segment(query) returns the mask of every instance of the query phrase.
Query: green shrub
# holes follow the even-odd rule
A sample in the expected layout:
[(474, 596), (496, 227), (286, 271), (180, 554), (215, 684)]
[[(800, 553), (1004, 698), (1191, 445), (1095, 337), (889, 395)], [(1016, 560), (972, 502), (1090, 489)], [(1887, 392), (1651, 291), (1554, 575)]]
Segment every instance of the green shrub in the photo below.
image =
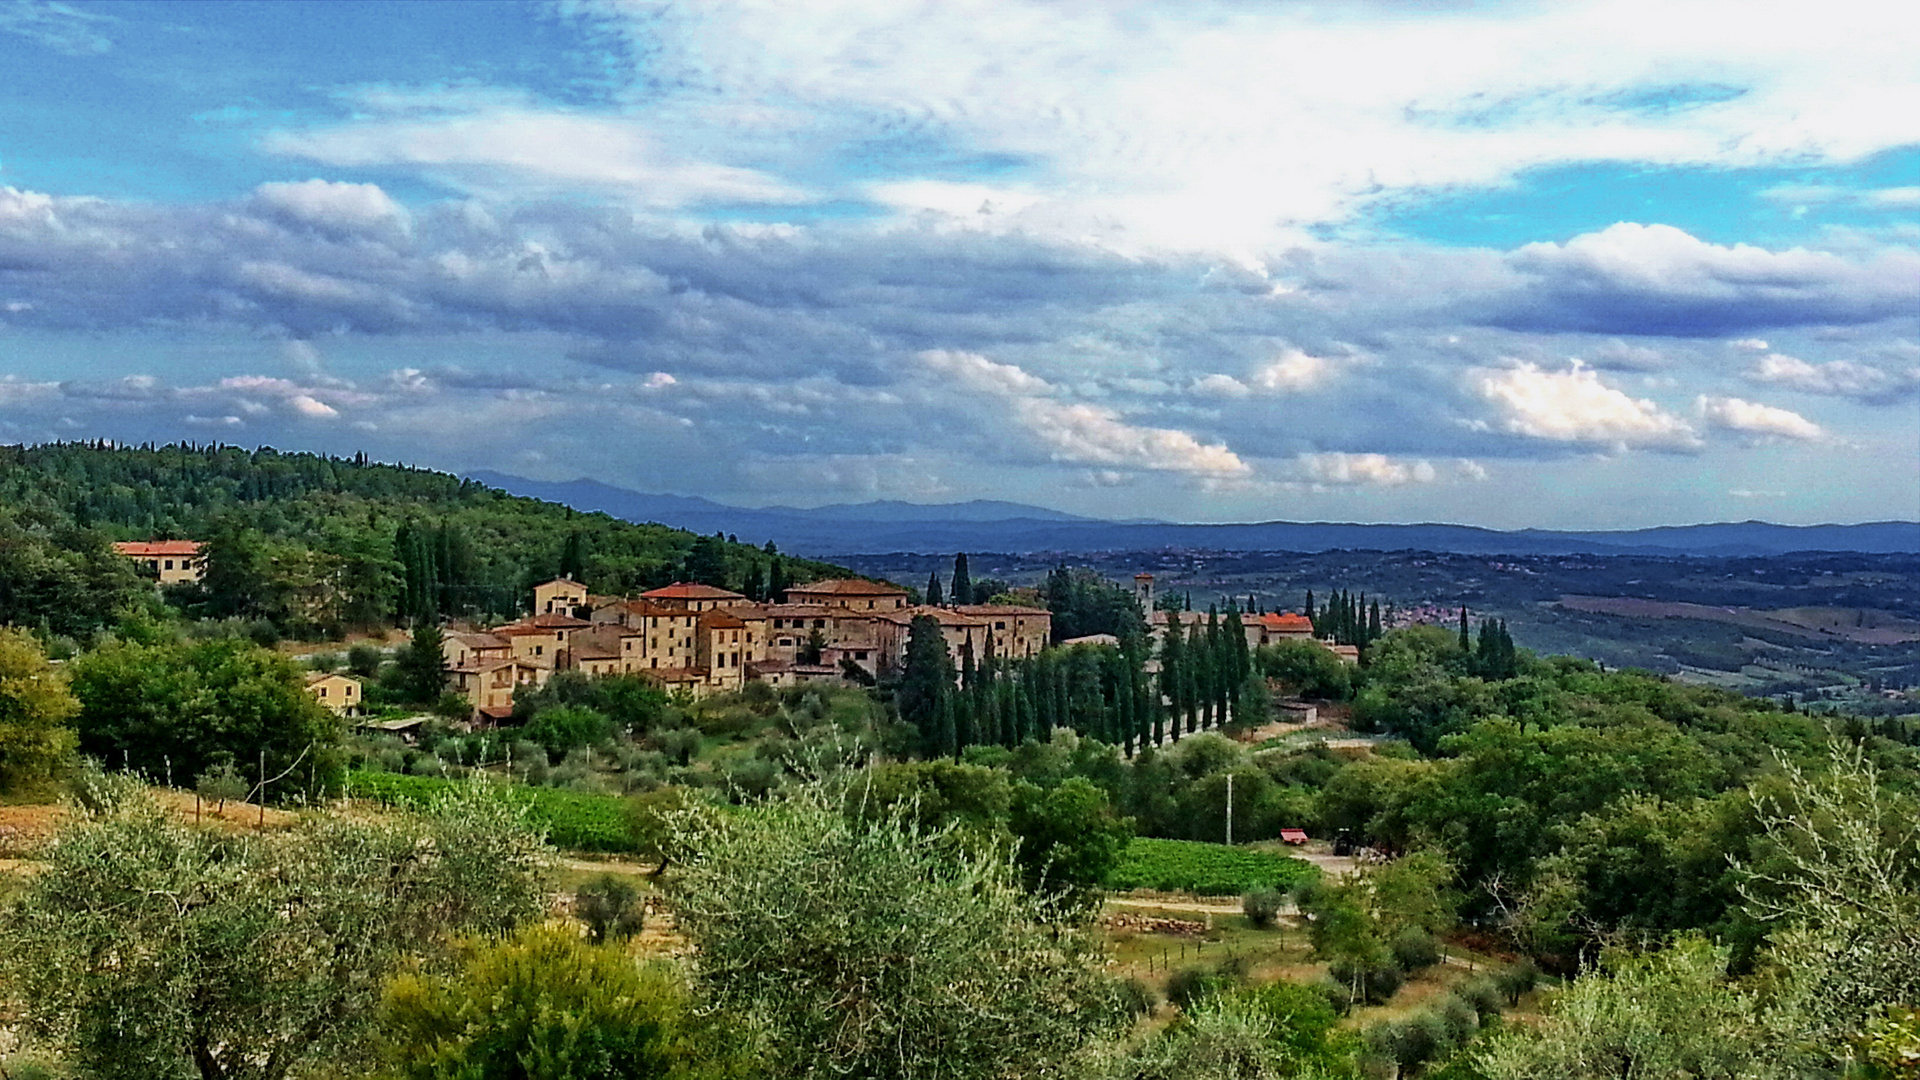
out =
[(644, 905), (641, 890), (624, 876), (606, 872), (580, 886), (575, 890), (574, 905), (575, 916), (587, 927), (590, 939), (596, 944), (627, 938), (637, 934), (644, 927)]
[(1390, 946), (1395, 961), (1405, 972), (1414, 973), (1439, 963), (1441, 959), (1440, 947), (1431, 934), (1417, 928), (1410, 927), (1403, 930), (1395, 936)]
[(1201, 967), (1187, 967), (1174, 972), (1168, 980), (1167, 997), (1169, 1001), (1184, 1011), (1189, 1011), (1199, 1002), (1217, 996), (1231, 987), (1231, 981), (1217, 971)]
[(521, 730), (522, 738), (542, 746), (552, 758), (562, 757), (574, 749), (599, 746), (612, 738), (612, 725), (605, 715), (593, 709), (575, 706), (560, 706), (539, 711)]
[(1482, 1022), (1499, 1015), (1502, 1010), (1503, 993), (1494, 979), (1488, 976), (1478, 976), (1464, 983), (1457, 989), (1456, 994), (1474, 1008)]
[(1517, 1005), (1520, 999), (1537, 985), (1540, 973), (1536, 964), (1529, 958), (1523, 958), (1496, 977), (1496, 984), (1510, 1006)]
[(1263, 888), (1247, 893), (1243, 899), (1243, 912), (1251, 923), (1257, 928), (1265, 929), (1272, 926), (1285, 905), (1285, 894), (1274, 888)]
[(1138, 977), (1131, 977), (1118, 984), (1117, 990), (1122, 1008), (1129, 1016), (1143, 1016), (1151, 1014), (1159, 1005), (1159, 997), (1152, 987)]
[(1329, 976), (1349, 996), (1349, 1007), (1361, 1004), (1383, 1004), (1392, 998), (1404, 983), (1405, 975), (1397, 965), (1386, 963), (1360, 968), (1347, 961), (1338, 961), (1330, 967)]
[(1476, 1006), (1455, 992), (1446, 996), (1433, 1010), (1444, 1025), (1451, 1045), (1458, 1046), (1468, 1041), (1479, 1027), (1480, 1020)]
[(610, 1080), (740, 1074), (713, 1061), (717, 1056), (746, 1055), (751, 1048), (719, 1030), (720, 1018), (701, 1019), (681, 979), (662, 967), (637, 965), (618, 948), (592, 945), (563, 930), (542, 927), (524, 930), (510, 940), (469, 945), (458, 970), (447, 976), (403, 975), (389, 988), (381, 1015), (383, 1057), (400, 1080), (486, 1080), (513, 1077), (594, 1077)]

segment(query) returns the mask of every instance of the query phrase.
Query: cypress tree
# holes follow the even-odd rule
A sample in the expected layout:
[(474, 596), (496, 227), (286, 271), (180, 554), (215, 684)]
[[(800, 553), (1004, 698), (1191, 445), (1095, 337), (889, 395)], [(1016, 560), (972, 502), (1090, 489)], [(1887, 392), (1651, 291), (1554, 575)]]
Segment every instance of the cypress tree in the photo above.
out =
[(1458, 645), (1462, 653), (1468, 660), (1472, 660), (1473, 646), (1469, 632), (1468, 609), (1464, 605), (1460, 608), (1459, 617)]
[(956, 555), (948, 594), (954, 604), (971, 604), (975, 602), (974, 590), (969, 572), (967, 555), (963, 552)]
[(943, 604), (943, 597), (940, 578), (937, 571), (931, 572), (925, 592), (924, 602), (929, 605), (938, 606)]
[(1161, 653), (1160, 692), (1167, 700), (1166, 709), (1156, 709), (1155, 718), (1156, 722), (1155, 745), (1159, 744), (1162, 734), (1158, 729), (1163, 712), (1171, 711), (1173, 735), (1177, 738), (1180, 732), (1180, 718), (1185, 697), (1184, 685), (1187, 674), (1186, 645), (1184, 632), (1178, 620), (1172, 617), (1176, 613), (1170, 613), (1170, 618), (1163, 639)]
[(1321, 636), (1317, 614), (1312, 591), (1310, 588), (1306, 594), (1306, 599), (1304, 611), (1306, 616), (1313, 625), (1313, 630), (1316, 637)]

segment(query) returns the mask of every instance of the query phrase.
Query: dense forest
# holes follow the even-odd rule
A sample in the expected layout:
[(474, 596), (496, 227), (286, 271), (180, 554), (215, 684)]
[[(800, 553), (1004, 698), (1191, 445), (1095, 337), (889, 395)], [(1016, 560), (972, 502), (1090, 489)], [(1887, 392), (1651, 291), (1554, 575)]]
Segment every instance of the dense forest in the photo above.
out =
[(842, 573), (837, 568), (716, 537), (703, 537), (662, 526), (635, 524), (510, 495), (446, 473), (354, 459), (216, 445), (121, 447), (95, 442), (0, 448), (0, 616), (10, 623), (77, 637), (112, 621), (115, 612), (139, 606), (149, 590), (107, 546), (115, 540), (192, 539), (207, 543), (207, 580), (202, 587), (170, 590), (169, 600), (191, 615), (261, 621), (281, 635), (324, 636), (431, 615), (509, 616), (523, 608), (533, 584), (568, 572), (599, 593), (619, 594), (688, 579), (764, 595), (771, 584)]

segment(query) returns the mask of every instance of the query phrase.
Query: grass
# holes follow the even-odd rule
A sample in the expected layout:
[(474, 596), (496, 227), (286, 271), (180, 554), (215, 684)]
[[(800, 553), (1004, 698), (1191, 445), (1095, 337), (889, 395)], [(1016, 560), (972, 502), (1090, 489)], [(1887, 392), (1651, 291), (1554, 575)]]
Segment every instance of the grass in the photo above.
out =
[(1303, 860), (1268, 851), (1193, 841), (1137, 838), (1130, 843), (1119, 864), (1108, 878), (1108, 886), (1117, 890), (1141, 889), (1215, 896), (1236, 896), (1263, 887), (1286, 889), (1318, 875), (1318, 869)]

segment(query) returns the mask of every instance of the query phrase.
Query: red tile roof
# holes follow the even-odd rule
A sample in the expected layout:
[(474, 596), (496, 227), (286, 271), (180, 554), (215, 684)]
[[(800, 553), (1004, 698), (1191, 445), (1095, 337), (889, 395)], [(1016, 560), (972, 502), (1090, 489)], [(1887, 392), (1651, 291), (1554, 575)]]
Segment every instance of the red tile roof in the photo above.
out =
[(519, 624), (545, 629), (551, 628), (566, 629), (586, 628), (592, 625), (589, 621), (558, 613), (543, 613), (519, 620)]
[(983, 604), (979, 605), (958, 605), (953, 609), (965, 614), (976, 615), (1005, 615), (1039, 617), (1051, 617), (1051, 612), (1045, 609), (1018, 605), (992, 604)]
[(712, 610), (702, 614), (698, 624), (703, 628), (710, 629), (738, 629), (746, 627), (746, 622), (724, 610)]
[(792, 587), (788, 594), (852, 596), (907, 596), (907, 590), (897, 585), (860, 579), (829, 579)]
[(1258, 617), (1259, 624), (1268, 630), (1284, 632), (1311, 632), (1313, 628), (1311, 620), (1305, 616), (1289, 612), (1290, 613), (1265, 613)]
[(152, 541), (148, 542), (117, 542), (112, 545), (118, 553), (128, 557), (144, 557), (195, 556), (199, 554), (202, 544), (196, 541)]
[(702, 584), (690, 583), (676, 583), (641, 593), (642, 598), (695, 600), (700, 599), (745, 599), (743, 594)]

